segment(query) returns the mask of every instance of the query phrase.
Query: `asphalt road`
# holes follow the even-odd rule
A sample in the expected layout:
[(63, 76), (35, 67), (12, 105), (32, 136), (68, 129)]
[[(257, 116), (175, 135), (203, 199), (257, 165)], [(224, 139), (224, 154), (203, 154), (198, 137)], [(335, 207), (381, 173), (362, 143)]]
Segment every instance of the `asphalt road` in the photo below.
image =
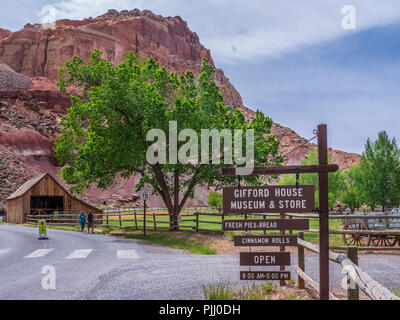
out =
[[(38, 299), (42, 300), (75, 299), (136, 299), (141, 300), (164, 299), (203, 299), (203, 285), (228, 280), (235, 282), (239, 280), (239, 266), (238, 255), (216, 255), (204, 256), (187, 254), (181, 251), (108, 236), (49, 229), (49, 240), (41, 241), (37, 239), (37, 229), (0, 225), (0, 299)], [(375, 279), (392, 289), (400, 289), (400, 256), (386, 255), (363, 255), (360, 259), (360, 266)], [(41, 272), (44, 266), (53, 266), (56, 273), (56, 290), (42, 288), (42, 280), (46, 275)], [(310, 254), (306, 259), (306, 271), (313, 279), (318, 280), (318, 256)], [(341, 269), (337, 264), (331, 263), (331, 284), (338, 287), (342, 278)], [(292, 265), (298, 263), (293, 253)]]

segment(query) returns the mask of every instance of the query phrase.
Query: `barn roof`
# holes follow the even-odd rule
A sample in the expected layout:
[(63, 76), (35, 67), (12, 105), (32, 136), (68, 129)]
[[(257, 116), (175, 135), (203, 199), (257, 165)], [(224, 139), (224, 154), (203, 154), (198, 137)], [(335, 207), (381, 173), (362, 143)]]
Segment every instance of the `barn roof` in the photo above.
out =
[(21, 197), (22, 196), (27, 192), (35, 185), (47, 175), (49, 173), (45, 173), (41, 175), (30, 180), (29, 180), (18, 189), (10, 196), (6, 199), (9, 200), (10, 200)]
[(10, 196), (6, 200), (10, 200), (18, 198), (24, 195), (34, 186), (41, 181), (44, 177), (49, 176), (67, 193), (69, 194), (76, 199), (96, 209), (96, 207), (95, 206), (80, 199), (70, 194), (58, 180), (58, 179), (51, 174), (49, 173), (44, 173), (26, 182)]

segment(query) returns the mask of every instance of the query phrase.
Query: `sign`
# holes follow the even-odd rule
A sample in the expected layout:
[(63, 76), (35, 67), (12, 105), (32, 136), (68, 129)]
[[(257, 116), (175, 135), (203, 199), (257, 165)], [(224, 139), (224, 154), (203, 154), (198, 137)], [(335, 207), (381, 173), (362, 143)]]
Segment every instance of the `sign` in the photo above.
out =
[(249, 187), (243, 186), (239, 188), (235, 187), (227, 187), (223, 188), (223, 214), (238, 213), (242, 214), (259, 213), (278, 213), (282, 212), (299, 213), (305, 213), (314, 211), (315, 201), (315, 186), (311, 185), (307, 185), (303, 186), (251, 186)]
[(47, 234), (47, 229), (46, 220), (40, 220), (38, 221), (39, 233), (39, 239), (48, 239)]
[(248, 236), (234, 236), (234, 244), (236, 247), (245, 246), (297, 246), (297, 242), (298, 237), (294, 235), (267, 235), (269, 236), (263, 235), (252, 235)]
[(145, 188), (141, 189), (141, 200), (150, 200), (150, 189), (148, 188)]
[(309, 219), (291, 219), (293, 220), (285, 219), (275, 219), (263, 220), (223, 220), (223, 231), (238, 231), (261, 230), (309, 230)]
[(291, 264), (290, 257), (290, 252), (240, 252), (240, 265), (243, 266), (287, 266)]
[(290, 280), (291, 276), (290, 272), (274, 271), (241, 271), (240, 274), (240, 280), (247, 280), (251, 281), (254, 280), (273, 281), (286, 280)]

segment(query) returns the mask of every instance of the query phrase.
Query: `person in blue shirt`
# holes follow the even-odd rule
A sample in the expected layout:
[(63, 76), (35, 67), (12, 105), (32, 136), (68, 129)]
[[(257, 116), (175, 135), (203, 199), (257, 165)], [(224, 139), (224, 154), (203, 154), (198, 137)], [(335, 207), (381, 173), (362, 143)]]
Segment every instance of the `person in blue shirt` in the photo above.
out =
[(79, 222), (81, 226), (81, 231), (84, 231), (85, 227), (86, 220), (86, 216), (83, 211), (82, 211), (78, 218), (79, 220)]

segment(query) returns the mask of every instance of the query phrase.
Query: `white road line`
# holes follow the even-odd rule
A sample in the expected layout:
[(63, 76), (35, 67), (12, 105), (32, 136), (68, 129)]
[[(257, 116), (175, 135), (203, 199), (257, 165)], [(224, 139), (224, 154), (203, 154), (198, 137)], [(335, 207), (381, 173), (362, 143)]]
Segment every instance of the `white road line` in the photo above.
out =
[(118, 250), (117, 253), (117, 258), (120, 259), (137, 259), (139, 258), (135, 250)]
[(3, 248), (5, 249), (0, 249), (0, 255), (6, 254), (7, 253), (11, 251), (13, 249), (9, 248)]
[(92, 249), (80, 249), (72, 252), (66, 259), (83, 259), (87, 258), (87, 256), (94, 250)]
[(50, 253), (50, 252), (54, 250), (55, 249), (39, 249), (35, 251), (24, 257), (27, 259), (38, 258), (43, 257)]

